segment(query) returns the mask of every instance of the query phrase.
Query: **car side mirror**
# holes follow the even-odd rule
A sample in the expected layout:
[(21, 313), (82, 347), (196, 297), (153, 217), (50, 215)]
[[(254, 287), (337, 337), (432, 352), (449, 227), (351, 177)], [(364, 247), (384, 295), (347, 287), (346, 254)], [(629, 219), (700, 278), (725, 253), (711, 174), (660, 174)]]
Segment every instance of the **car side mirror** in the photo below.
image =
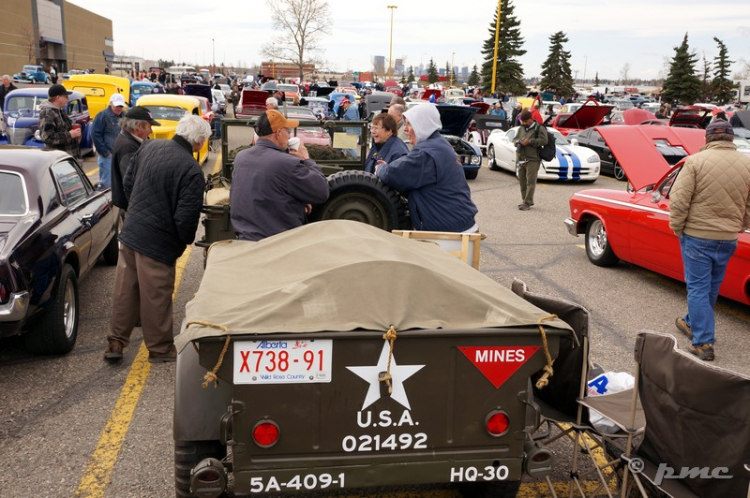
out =
[(661, 193), (657, 190), (653, 192), (652, 197), (652, 202), (657, 203), (662, 199)]
[(578, 146), (579, 144), (579, 142), (577, 138), (572, 138), (570, 142), (572, 146)]

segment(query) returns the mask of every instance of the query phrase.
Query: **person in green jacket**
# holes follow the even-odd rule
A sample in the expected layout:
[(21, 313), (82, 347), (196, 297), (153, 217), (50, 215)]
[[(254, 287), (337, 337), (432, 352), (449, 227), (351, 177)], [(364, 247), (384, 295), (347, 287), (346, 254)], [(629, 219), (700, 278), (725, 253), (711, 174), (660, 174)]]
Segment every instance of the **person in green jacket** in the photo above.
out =
[(548, 135), (546, 128), (534, 120), (531, 112), (527, 109), (521, 112), (520, 117), (521, 124), (514, 140), (516, 147), (516, 155), (522, 202), (518, 206), (518, 210), (527, 211), (534, 205), (534, 196), (538, 173), (541, 164), (540, 149), (547, 143)]

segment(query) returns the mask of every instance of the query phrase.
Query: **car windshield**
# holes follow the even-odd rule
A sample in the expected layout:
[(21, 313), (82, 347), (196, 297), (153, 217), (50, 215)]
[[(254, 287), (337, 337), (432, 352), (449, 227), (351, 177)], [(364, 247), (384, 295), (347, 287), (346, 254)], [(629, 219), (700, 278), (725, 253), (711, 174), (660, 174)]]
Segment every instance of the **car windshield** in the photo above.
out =
[(12, 117), (38, 117), (41, 105), (46, 99), (35, 96), (11, 97), (5, 106), (5, 113)]
[(295, 85), (288, 85), (280, 84), (279, 86), (278, 84), (278, 89), (283, 92), (299, 93), (299, 88)]
[(143, 85), (139, 85), (131, 87), (131, 93), (136, 96), (152, 94), (152, 92), (153, 88), (151, 86)]
[(145, 106), (151, 113), (154, 119), (160, 119), (165, 120), (178, 121), (187, 113), (186, 109), (180, 107), (166, 106)]
[(26, 213), (28, 205), (24, 182), (19, 174), (5, 171), (0, 171), (0, 215), (22, 215)]
[(554, 136), (556, 145), (570, 145), (566, 137), (556, 130), (555, 130), (551, 128), (547, 128), (547, 132), (552, 134)]

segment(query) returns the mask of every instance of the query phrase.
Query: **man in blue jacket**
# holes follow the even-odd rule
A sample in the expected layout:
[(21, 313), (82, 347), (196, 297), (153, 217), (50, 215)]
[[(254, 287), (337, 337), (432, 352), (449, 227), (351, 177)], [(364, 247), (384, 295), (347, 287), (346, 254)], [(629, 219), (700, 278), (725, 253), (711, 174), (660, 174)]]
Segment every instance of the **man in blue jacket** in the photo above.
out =
[(376, 174), (385, 184), (407, 196), (412, 224), (415, 230), (458, 232), (476, 232), (477, 226), (474, 217), (478, 211), (471, 198), (470, 190), (465, 178), (463, 169), (454, 150), (450, 144), (440, 133), (442, 126), (439, 112), (434, 104), (425, 103), (414, 107), (405, 112), (406, 125), (405, 129), (414, 148), (406, 155), (388, 164), (383, 163), (376, 166)]
[(124, 98), (121, 94), (117, 93), (112, 95), (109, 101), (109, 106), (99, 113), (94, 120), (91, 133), (95, 148), (98, 156), (97, 159), (99, 170), (99, 183), (103, 186), (107, 188), (111, 187), (111, 167), (114, 144), (120, 132), (119, 121), (126, 104)]
[(232, 185), (230, 193), (230, 209), (232, 225), (241, 240), (258, 241), (304, 224), (306, 215), (312, 211), (312, 204), (320, 204), (326, 201), (329, 195), (328, 182), (317, 164), (309, 156), (304, 144), (300, 143), (298, 150), (288, 149), (291, 129), (299, 126), (299, 120), (286, 119), (278, 110), (266, 110), (259, 118), (255, 126), (258, 137), (254, 146), (238, 153), (234, 161)]

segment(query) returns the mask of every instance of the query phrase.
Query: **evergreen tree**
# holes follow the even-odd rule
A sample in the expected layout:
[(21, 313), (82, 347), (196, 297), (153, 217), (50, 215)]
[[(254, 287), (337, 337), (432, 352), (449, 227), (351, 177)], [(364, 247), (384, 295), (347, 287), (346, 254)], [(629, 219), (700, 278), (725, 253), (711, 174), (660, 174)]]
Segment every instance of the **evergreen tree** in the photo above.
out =
[(410, 65), (407, 79), (407, 83), (411, 83), (415, 81), (414, 69), (412, 65), (411, 67)]
[(727, 48), (722, 41), (715, 37), (714, 38), (719, 48), (719, 54), (715, 57), (714, 62), (715, 71), (712, 87), (714, 98), (719, 105), (724, 105), (731, 101), (733, 96), (733, 90), (735, 86), (733, 82), (730, 78), (730, 66), (735, 62), (730, 60), (729, 61)]
[(703, 61), (703, 70), (701, 88), (701, 102), (710, 102), (712, 99), (712, 88), (710, 76), (711, 74), (711, 63), (706, 59), (705, 52), (702, 59)]
[(688, 34), (686, 33), (681, 45), (674, 48), (675, 54), (670, 63), (669, 73), (664, 83), (662, 90), (662, 99), (668, 101), (674, 102), (678, 101), (682, 104), (692, 104), (698, 99), (701, 93), (701, 82), (695, 71), (695, 65), (697, 61), (697, 55), (689, 53)]
[(454, 66), (452, 69), (451, 75), (452, 74), (451, 78), (454, 86), (458, 84), (458, 75)]
[(400, 84), (403, 85), (406, 83), (406, 75), (403, 71), (401, 74), (401, 77)]
[(475, 64), (468, 78), (467, 84), (470, 86), (476, 86), (480, 84), (480, 79), (477, 65)]
[(427, 69), (428, 83), (432, 84), (438, 82), (439, 80), (438, 70), (432, 58), (431, 58)]
[(548, 91), (553, 93), (559, 97), (571, 97), (575, 92), (573, 88), (573, 78), (571, 74), (570, 58), (571, 56), (570, 52), (564, 50), (563, 44), (569, 41), (564, 32), (560, 31), (550, 36), (550, 52), (545, 62), (541, 73), (542, 77), (539, 86), (542, 91)]
[(598, 76), (598, 72), (597, 71), (595, 75), (594, 86), (600, 86), (600, 81)]
[[(511, 0), (502, 0), (498, 44), (496, 82), (496, 92), (526, 96), (527, 90), (523, 77), (523, 69), (518, 59), (527, 52), (522, 48), (524, 41), (520, 29), (520, 22), (514, 14), (514, 7)], [(495, 41), (495, 33), (497, 29), (497, 9), (489, 28), (489, 37), (485, 42), (482, 49), (484, 60), (481, 71), (481, 78), (484, 90), (491, 91)], [(479, 78), (477, 78), (475, 84), (479, 84)]]

